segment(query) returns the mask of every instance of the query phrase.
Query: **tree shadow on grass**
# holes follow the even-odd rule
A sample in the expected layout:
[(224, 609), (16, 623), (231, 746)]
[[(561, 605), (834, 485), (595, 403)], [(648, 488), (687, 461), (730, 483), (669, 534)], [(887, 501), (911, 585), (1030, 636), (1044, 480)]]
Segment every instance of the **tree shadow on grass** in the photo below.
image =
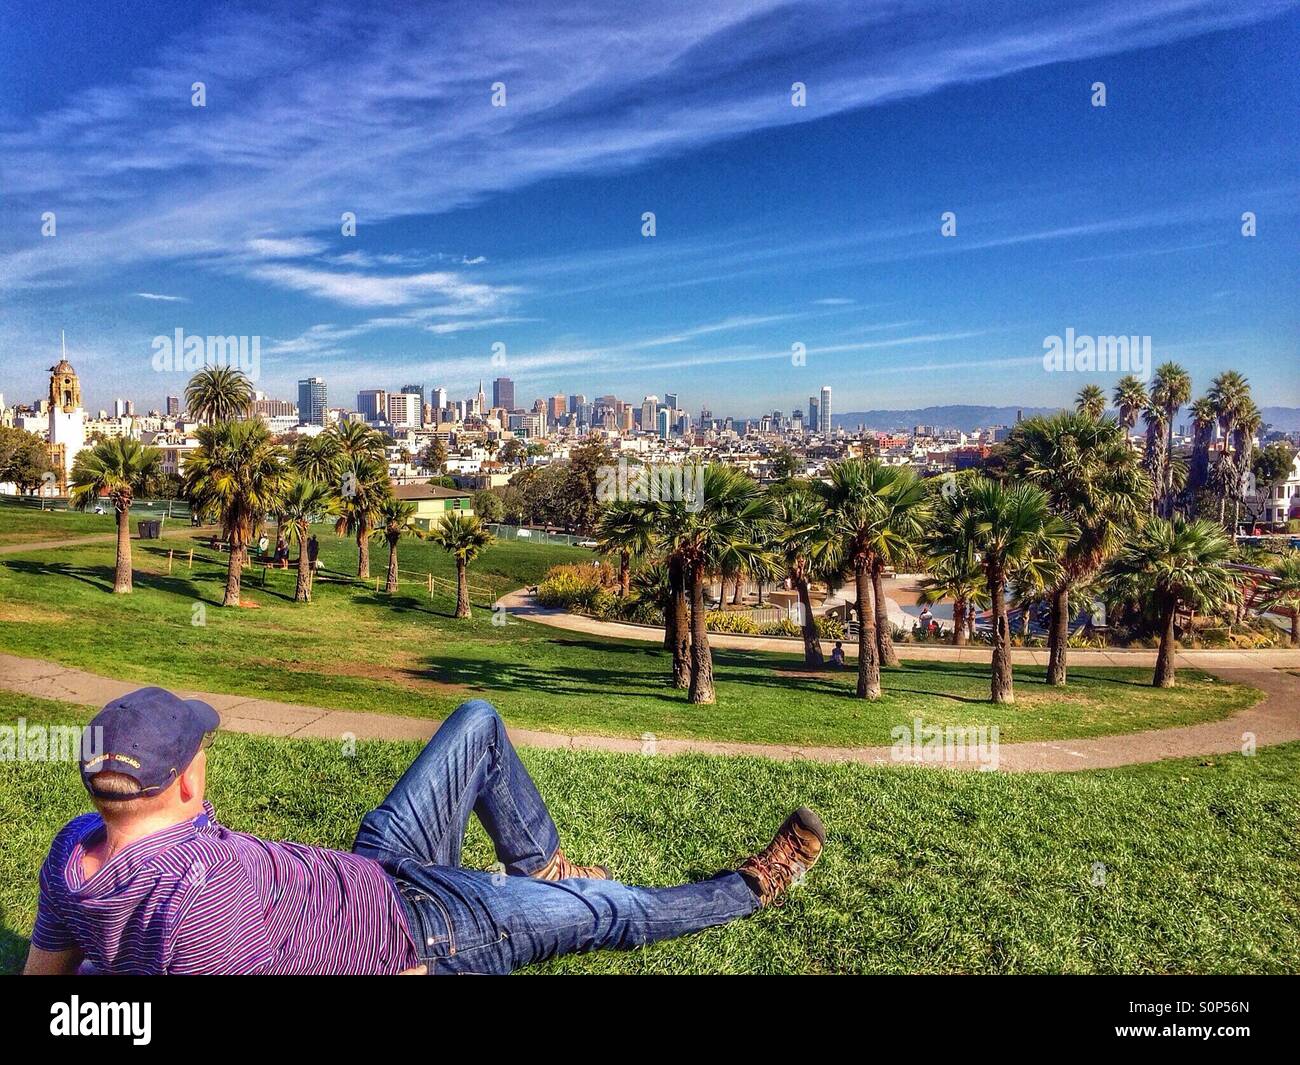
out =
[[(650, 699), (671, 704), (684, 702), (685, 693), (668, 686), (666, 671), (659, 688), (654, 679), (635, 673), (629, 675), (644, 678), (643, 685), (630, 686), (613, 683), (619, 676), (607, 668), (566, 665), (554, 668), (523, 662), (505, 663), (454, 656), (431, 655), (424, 658), (425, 670), (409, 670), (412, 676), (432, 676), (444, 683), (458, 684), (480, 692), (506, 690), (541, 693), (588, 699), (610, 695)], [(623, 674), (621, 679), (628, 680), (629, 674)]]

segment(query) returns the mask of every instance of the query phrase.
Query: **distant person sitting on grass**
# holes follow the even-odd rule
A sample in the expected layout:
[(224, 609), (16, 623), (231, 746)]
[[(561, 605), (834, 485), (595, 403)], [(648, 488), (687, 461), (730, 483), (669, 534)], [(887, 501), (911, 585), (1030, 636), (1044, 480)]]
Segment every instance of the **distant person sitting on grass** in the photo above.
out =
[[(97, 812), (76, 817), (58, 833), (40, 873), (38, 909), (25, 971), (32, 974), (75, 973), (84, 961), (101, 973), (344, 974), (502, 973), (557, 955), (608, 947), (629, 948), (730, 922), (772, 902), (820, 858), (825, 834), (817, 815), (803, 806), (789, 816), (769, 845), (733, 870), (696, 883), (664, 888), (633, 887), (614, 881), (604, 866), (577, 866), (561, 851), (556, 827), (493, 707), (482, 699), (464, 703), (447, 719), (381, 805), (364, 816), (351, 853), (288, 842), (269, 842), (222, 826), (204, 796), (208, 748), (221, 719), (209, 705), (147, 687), (108, 704), (90, 723), (99, 753), (82, 761), (81, 776)], [(471, 812), (477, 814), (493, 843), (505, 875), (462, 868), (460, 851)]]
[(831, 653), (830, 660), (831, 665), (836, 668), (843, 668), (845, 663), (845, 655), (842, 641), (837, 640)]

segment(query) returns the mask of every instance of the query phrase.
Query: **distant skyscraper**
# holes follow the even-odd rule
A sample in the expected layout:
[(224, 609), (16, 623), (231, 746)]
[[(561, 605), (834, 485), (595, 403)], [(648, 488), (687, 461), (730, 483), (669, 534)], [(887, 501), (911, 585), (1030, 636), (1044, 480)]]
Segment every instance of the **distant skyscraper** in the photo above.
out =
[(419, 408), (422, 412), (425, 402), (425, 390), (423, 385), (412, 384), (402, 386), (400, 392), (404, 395), (417, 395), (419, 398)]
[(387, 419), (391, 425), (397, 428), (419, 428), (422, 423), (422, 398), (419, 392), (408, 392), (404, 389), (401, 394), (388, 394), (387, 399)]
[(127, 405), (125, 400), (121, 398), (114, 399), (114, 418), (122, 418), (127, 412), (126, 407)]
[(586, 398), (584, 394), (571, 394), (568, 398), (568, 412), (574, 414), (578, 413), (582, 407), (586, 404)]
[(448, 406), (448, 390), (442, 387), (433, 389), (431, 396), (431, 405), (435, 412)]
[(643, 432), (655, 432), (657, 425), (657, 414), (659, 406), (658, 397), (651, 395), (644, 398), (641, 410), (641, 428)]
[(807, 425), (809, 432), (814, 432), (818, 430), (819, 424), (819, 403), (817, 397), (811, 395), (808, 400)]
[(356, 409), (364, 418), (368, 422), (376, 422), (386, 420), (388, 416), (388, 394), (386, 390), (380, 389), (369, 389), (358, 392), (356, 398)]
[(832, 421), (831, 390), (830, 386), (823, 386), (820, 391), (820, 398), (818, 415), (819, 419), (818, 424), (819, 432), (826, 435), (830, 434), (832, 430)]
[(325, 380), (316, 376), (298, 380), (298, 415), (300, 424), (324, 425), (326, 420), (327, 392)]
[(678, 408), (678, 393), (665, 393), (664, 402), (665, 406), (674, 410)]
[(657, 420), (657, 431), (660, 438), (665, 439), (669, 438), (671, 431), (671, 411), (669, 407), (665, 406), (658, 411)]
[(174, 396), (166, 396), (166, 413), (168, 417), (177, 417), (180, 413), (180, 397)]
[(474, 409), (474, 413), (482, 415), (486, 413), (487, 407), (487, 398), (483, 388), (482, 378), (480, 379), (478, 391), (473, 400)]
[(514, 384), (511, 378), (505, 377), (499, 377), (493, 381), (493, 408), (503, 408), (509, 411), (516, 409), (515, 404)]
[(567, 404), (567, 398), (562, 394), (558, 394), (551, 397), (547, 405), (547, 413), (551, 424), (558, 424), (560, 420), (566, 412)]

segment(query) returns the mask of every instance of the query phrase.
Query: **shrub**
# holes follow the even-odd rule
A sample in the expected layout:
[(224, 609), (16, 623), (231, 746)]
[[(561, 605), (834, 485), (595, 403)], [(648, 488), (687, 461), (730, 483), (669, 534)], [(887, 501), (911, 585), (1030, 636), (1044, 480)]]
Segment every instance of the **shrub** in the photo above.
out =
[(819, 638), (825, 640), (842, 640), (844, 636), (844, 626), (842, 620), (836, 615), (825, 615), (815, 618)]
[(603, 563), (597, 566), (589, 565), (565, 565), (552, 567), (538, 586), (537, 601), (544, 606), (593, 614), (598, 607), (606, 611), (610, 609), (609, 599), (616, 598), (610, 587), (614, 582), (612, 567)]
[(749, 615), (737, 612), (717, 611), (708, 611), (705, 616), (706, 628), (709, 631), (727, 634), (757, 635), (759, 631), (758, 627)]
[(771, 636), (797, 637), (802, 634), (801, 627), (788, 617), (775, 622), (763, 624), (759, 629), (760, 635)]

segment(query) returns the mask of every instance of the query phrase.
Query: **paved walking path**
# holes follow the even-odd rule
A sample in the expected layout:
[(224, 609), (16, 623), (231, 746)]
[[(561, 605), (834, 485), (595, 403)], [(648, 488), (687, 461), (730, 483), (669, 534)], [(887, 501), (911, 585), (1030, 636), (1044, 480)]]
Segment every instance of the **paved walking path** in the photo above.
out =
[[(502, 597), (494, 606), (506, 609), (511, 616), (560, 629), (608, 638), (663, 643), (663, 627), (604, 621), (540, 606), (524, 588)], [(1182, 650), (1176, 653), (1176, 664), (1212, 671), (1250, 667), (1300, 670), (1300, 649), (1262, 649), (1258, 650)], [(913, 661), (951, 661), (965, 663), (990, 663), (992, 650), (990, 645), (978, 643), (961, 647), (935, 643), (898, 645), (900, 656)], [(1073, 666), (1155, 667), (1156, 651), (1116, 649), (1100, 650), (1070, 649), (1069, 664)], [(711, 647), (802, 655), (802, 639), (712, 633), (710, 632), (709, 641)], [(1048, 654), (1046, 648), (1012, 648), (1013, 664), (1046, 666)], [(856, 642), (844, 640), (844, 650), (847, 658), (856, 658)], [(823, 649), (828, 658), (835, 641), (823, 641)]]

